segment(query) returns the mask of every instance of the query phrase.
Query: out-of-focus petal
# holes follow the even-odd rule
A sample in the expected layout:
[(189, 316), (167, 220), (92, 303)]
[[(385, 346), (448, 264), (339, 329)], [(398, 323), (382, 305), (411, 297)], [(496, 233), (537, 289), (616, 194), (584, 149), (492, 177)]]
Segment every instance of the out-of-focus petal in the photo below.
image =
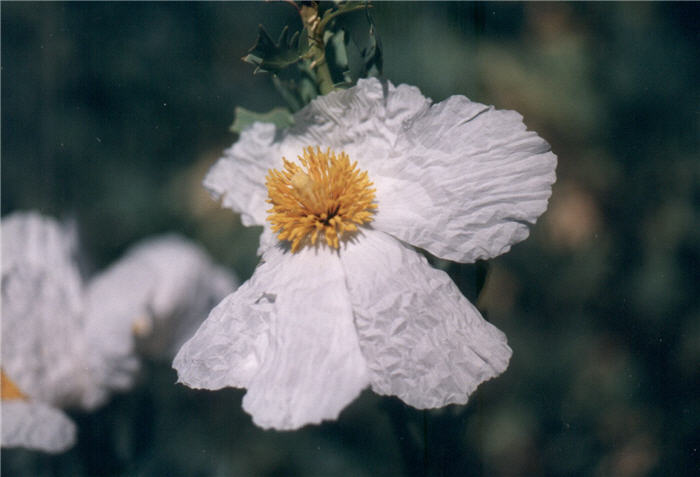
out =
[(194, 337), (184, 345), (174, 362), (180, 381), (191, 387), (217, 389), (227, 386), (248, 388), (243, 403), (244, 409), (252, 415), (255, 423), (264, 428), (291, 429), (333, 418), (368, 384), (366, 365), (359, 348), (342, 269), (337, 255), (324, 248), (305, 248), (295, 255), (276, 247), (267, 252), (252, 278), (215, 308)]
[(35, 399), (60, 407), (77, 405), (94, 390), (87, 374), (83, 371), (84, 343), (82, 333), (82, 285), (75, 260), (76, 234), (71, 228), (62, 226), (54, 220), (35, 213), (15, 213), (2, 219), (2, 366), (23, 392)]
[(130, 386), (138, 366), (138, 358), (135, 354), (136, 337), (143, 349), (153, 356), (170, 358), (184, 341), (191, 336), (210, 310), (221, 298), (235, 289), (237, 280), (229, 273), (214, 265), (204, 251), (190, 241), (174, 234), (146, 240), (130, 249), (125, 256), (89, 282), (87, 293), (86, 337), (90, 346), (90, 366), (96, 378), (108, 389), (124, 389)]
[(463, 262), (493, 257), (508, 251), (511, 245), (527, 238), (530, 226), (545, 211), (555, 177), (556, 158), (545, 141), (533, 132), (527, 131), (520, 115), (513, 111), (501, 111), (473, 102), (462, 96), (453, 96), (415, 116), (398, 137), (388, 157), (368, 169), (376, 184), (378, 208), (373, 226), (442, 258)]
[(373, 390), (379, 394), (396, 395), (408, 404), (418, 408), (433, 408), (453, 403), (464, 404), (479, 384), (502, 373), (507, 367), (511, 353), (504, 334), (482, 318), (479, 312), (460, 292), (447, 274), (431, 267), (422, 255), (382, 232), (369, 230), (342, 251), (341, 258), (346, 275), (361, 348), (370, 370)]
[(63, 225), (52, 218), (44, 216), (36, 212), (29, 211), (25, 212), (16, 212), (2, 217), (2, 250), (3, 254), (2, 267), (3, 271), (20, 266), (54, 270), (68, 277), (72, 283), (80, 283), (79, 275), (75, 265), (75, 255), (77, 251), (77, 234), (75, 229), (71, 224)]
[(12, 400), (3, 400), (0, 406), (2, 421), (2, 438), (1, 443), (2, 447), (22, 447), (34, 450), (39, 450), (51, 453), (59, 453), (67, 450), (75, 444), (76, 428), (73, 422), (60, 410), (37, 402), (14, 399)]

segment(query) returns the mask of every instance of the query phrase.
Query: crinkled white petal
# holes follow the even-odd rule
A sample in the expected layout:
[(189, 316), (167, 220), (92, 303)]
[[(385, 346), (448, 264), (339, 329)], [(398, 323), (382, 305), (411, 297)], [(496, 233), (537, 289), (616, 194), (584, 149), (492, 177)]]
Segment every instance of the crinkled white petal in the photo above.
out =
[(393, 149), (398, 136), (411, 125), (415, 118), (428, 112), (431, 101), (421, 95), (418, 88), (406, 85), (395, 86), (389, 82), (382, 84), (375, 78), (359, 80), (357, 86), (343, 91), (338, 91), (317, 98), (295, 115), (295, 123), (282, 135), (283, 149), (300, 148), (305, 145), (329, 147), (337, 152), (345, 151), (353, 161), (357, 160), (361, 168), (365, 168), (376, 162), (382, 163)]
[(359, 347), (342, 268), (336, 254), (324, 248), (315, 249), (305, 248), (295, 254), (274, 247), (267, 252), (252, 278), (215, 308), (193, 338), (184, 345), (174, 362), (180, 381), (191, 387), (217, 389), (225, 386), (244, 387), (248, 389), (243, 401), (243, 408), (252, 415), (255, 423), (264, 428), (295, 429), (307, 424), (335, 418), (346, 405), (353, 400), (368, 383), (366, 364)]
[(22, 391), (37, 400), (61, 407), (79, 404), (96, 389), (83, 367), (85, 348), (82, 332), (83, 297), (81, 280), (74, 257), (76, 237), (74, 231), (36, 213), (18, 213), (2, 219), (2, 366)]
[(89, 282), (87, 293), (86, 337), (91, 345), (89, 362), (94, 375), (107, 389), (124, 389), (129, 387), (138, 368), (138, 358), (135, 352), (136, 338), (140, 338), (139, 345), (154, 357), (172, 357), (183, 342), (190, 337), (206, 317), (210, 309), (223, 297), (235, 289), (237, 281), (231, 274), (212, 264), (211, 260), (198, 246), (175, 234), (145, 240), (131, 248), (125, 256)]
[[(443, 102), (435, 105), (422, 115), (415, 118), (408, 129), (399, 136), (389, 157), (381, 163), (376, 175), (378, 208), (373, 225), (376, 229), (385, 231), (411, 244), (425, 249), (437, 256), (455, 261), (468, 262), (493, 257), (508, 251), (511, 245), (527, 238), (530, 226), (545, 211), (555, 177), (556, 158), (545, 141), (534, 133), (527, 131), (520, 115), (513, 111), (501, 111), (470, 101), (462, 96), (454, 96)], [(389, 179), (384, 187), (381, 182), (383, 175)]]
[(3, 400), (0, 404), (1, 409), (2, 447), (22, 447), (34, 450), (39, 450), (51, 453), (59, 453), (67, 450), (75, 444), (76, 426), (61, 410), (36, 402), (14, 399), (12, 400)]
[(370, 370), (372, 387), (375, 392), (386, 395), (396, 395), (408, 404), (417, 408), (433, 408), (453, 403), (464, 404), (479, 384), (502, 373), (506, 369), (512, 352), (503, 333), (482, 318), (477, 309), (463, 296), (447, 274), (431, 267), (424, 258), (414, 250), (382, 232), (367, 230), (356, 240), (347, 244), (340, 256), (345, 271), (361, 348)]
[(278, 132), (273, 124), (265, 123), (255, 123), (243, 132), (238, 141), (230, 148), (224, 152), (224, 156), (212, 166), (203, 183), (213, 196), (221, 200), (224, 207), (228, 207), (241, 214), (242, 223), (247, 226), (264, 224), (266, 215), (265, 211), (270, 207), (266, 204), (267, 192), (265, 185), (265, 178), (270, 168), (278, 167), (281, 162), (281, 155), (277, 141)]

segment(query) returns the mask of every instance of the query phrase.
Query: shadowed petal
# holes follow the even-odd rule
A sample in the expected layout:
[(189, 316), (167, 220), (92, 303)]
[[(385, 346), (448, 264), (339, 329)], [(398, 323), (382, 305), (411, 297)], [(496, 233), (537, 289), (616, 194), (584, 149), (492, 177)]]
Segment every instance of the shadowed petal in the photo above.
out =
[(370, 370), (373, 390), (380, 394), (396, 395), (408, 404), (417, 408), (432, 408), (454, 403), (464, 404), (479, 384), (502, 373), (507, 367), (511, 353), (504, 334), (482, 318), (479, 312), (460, 292), (447, 274), (431, 267), (421, 255), (384, 233), (369, 230), (354, 244), (348, 244), (341, 256), (347, 279), (361, 348)]

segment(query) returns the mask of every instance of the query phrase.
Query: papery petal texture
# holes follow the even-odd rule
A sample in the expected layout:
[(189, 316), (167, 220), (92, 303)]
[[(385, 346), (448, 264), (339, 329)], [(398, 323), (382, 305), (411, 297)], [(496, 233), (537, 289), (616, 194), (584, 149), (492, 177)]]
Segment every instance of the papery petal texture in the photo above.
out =
[(399, 135), (389, 156), (382, 163), (379, 175), (393, 178), (389, 187), (378, 187), (377, 197), (380, 204), (373, 226), (389, 233), (408, 243), (425, 249), (439, 257), (461, 262), (468, 262), (493, 257), (508, 251), (511, 245), (527, 238), (530, 226), (545, 211), (555, 177), (556, 158), (545, 141), (533, 132), (527, 131), (520, 115), (513, 111), (501, 111), (473, 102), (462, 96), (453, 96), (414, 118), (407, 129)]
[(71, 448), (75, 444), (76, 429), (75, 424), (60, 410), (40, 403), (21, 400), (2, 401), (1, 409), (2, 423), (2, 436), (1, 443), (2, 447), (21, 447), (53, 453), (59, 453)]
[(353, 308), (360, 345), (371, 373), (372, 389), (379, 394), (396, 395), (408, 404), (417, 408), (434, 408), (453, 403), (464, 404), (479, 384), (502, 373), (507, 367), (511, 353), (503, 333), (485, 320), (476, 309), (460, 292), (447, 274), (431, 267), (425, 258), (414, 250), (382, 232), (368, 230), (354, 243), (349, 243), (341, 255)]
[(268, 251), (252, 278), (215, 308), (195, 336), (184, 345), (174, 362), (180, 381), (192, 387), (215, 389), (226, 386), (245, 387), (249, 390), (243, 400), (244, 409), (252, 415), (255, 423), (264, 428), (295, 429), (307, 424), (335, 418), (346, 405), (355, 398), (368, 383), (367, 369), (357, 341), (344, 275), (338, 257), (325, 250), (307, 248), (294, 255), (277, 248)]
[(268, 169), (278, 166), (281, 162), (281, 157), (277, 140), (279, 134), (274, 124), (264, 123), (255, 123), (242, 133), (239, 140), (230, 148), (224, 152), (224, 156), (212, 166), (203, 183), (214, 197), (221, 200), (224, 207), (228, 207), (241, 214), (242, 223), (247, 226), (254, 225), (261, 225), (265, 222), (266, 210), (270, 207), (266, 204), (267, 194), (264, 182)]
[(356, 87), (347, 90), (334, 92), (316, 99), (295, 115), (295, 123), (283, 134), (284, 149), (293, 149), (295, 145), (318, 145), (344, 151), (354, 160), (358, 161), (362, 168), (367, 168), (376, 163), (381, 164), (393, 149), (395, 142), (406, 126), (415, 116), (423, 114), (430, 107), (430, 100), (422, 96), (417, 88), (406, 85), (395, 87), (389, 82), (384, 84), (373, 78), (359, 81)]

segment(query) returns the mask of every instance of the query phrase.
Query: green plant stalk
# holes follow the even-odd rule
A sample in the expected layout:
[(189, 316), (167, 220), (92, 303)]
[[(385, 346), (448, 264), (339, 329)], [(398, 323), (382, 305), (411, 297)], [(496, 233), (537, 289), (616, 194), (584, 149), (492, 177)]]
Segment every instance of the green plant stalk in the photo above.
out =
[(318, 13), (318, 4), (314, 2), (310, 5), (303, 5), (300, 10), (300, 15), (306, 31), (308, 32), (309, 42), (311, 46), (308, 52), (311, 62), (310, 66), (316, 76), (316, 80), (320, 94), (325, 95), (335, 89), (328, 65), (325, 58), (325, 44), (323, 40), (323, 34), (327, 21), (322, 21)]
[[(314, 60), (312, 63), (313, 69), (316, 73), (317, 81), (320, 93), (324, 95), (336, 89), (335, 88), (325, 57), (325, 52), (321, 52), (318, 56), (314, 55)], [(317, 50), (317, 47), (313, 48)]]

